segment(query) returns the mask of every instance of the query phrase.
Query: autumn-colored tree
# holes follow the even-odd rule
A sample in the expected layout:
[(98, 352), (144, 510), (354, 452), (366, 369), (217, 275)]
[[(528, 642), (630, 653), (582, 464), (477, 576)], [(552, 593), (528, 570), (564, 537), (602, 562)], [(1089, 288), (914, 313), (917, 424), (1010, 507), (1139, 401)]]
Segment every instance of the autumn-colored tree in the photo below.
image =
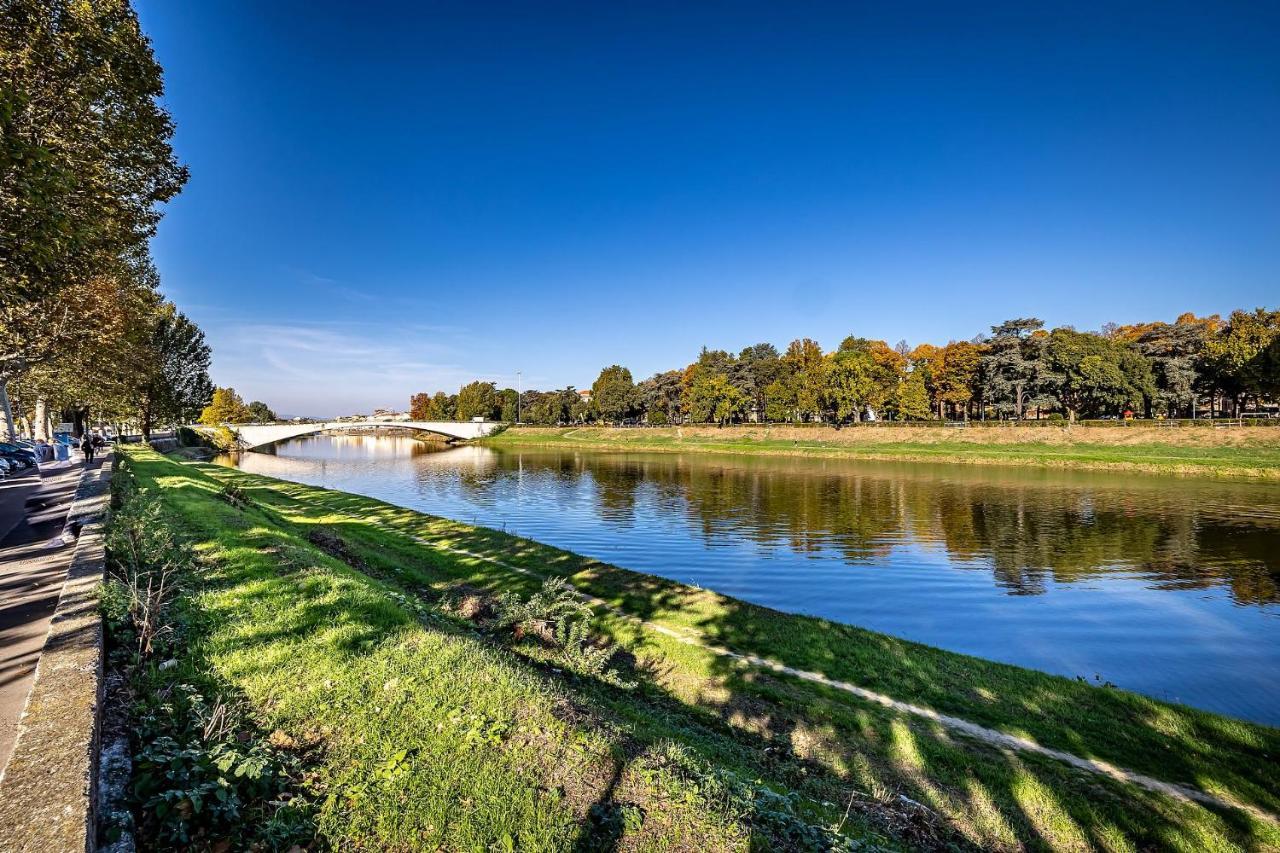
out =
[(895, 413), (901, 420), (926, 420), (932, 417), (928, 392), (925, 382), (924, 369), (911, 369), (906, 374), (900, 384), (896, 399)]
[(967, 420), (967, 406), (973, 395), (973, 387), (978, 370), (982, 351), (980, 347), (968, 341), (953, 341), (938, 351), (932, 370), (940, 408), (942, 403), (948, 403), (961, 411), (963, 417)]
[(792, 341), (782, 359), (787, 369), (787, 401), (792, 411), (791, 417), (798, 420), (807, 420), (819, 418), (823, 407), (823, 397), (825, 386), (825, 361), (820, 345), (808, 338)]
[(430, 395), (424, 392), (419, 392), (410, 396), (410, 400), (409, 413), (412, 420), (419, 421), (423, 421), (432, 420), (429, 416), (429, 408), (431, 399)]
[(232, 387), (215, 388), (211, 401), (201, 414), (199, 420), (201, 424), (212, 425), (247, 423), (253, 421), (253, 415), (243, 400)]

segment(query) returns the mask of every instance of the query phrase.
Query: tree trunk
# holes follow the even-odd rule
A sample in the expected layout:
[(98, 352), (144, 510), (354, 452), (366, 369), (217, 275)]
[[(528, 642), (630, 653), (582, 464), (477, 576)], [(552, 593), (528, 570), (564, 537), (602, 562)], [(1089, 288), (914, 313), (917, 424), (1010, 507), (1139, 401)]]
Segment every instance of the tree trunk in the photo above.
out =
[(35, 401), (35, 422), (33, 426), (34, 438), (38, 439), (42, 439), (47, 442), (51, 440), (52, 436), (52, 432), (48, 406), (46, 399), (42, 397), (37, 397)]
[(8, 378), (0, 378), (0, 434), (5, 441), (12, 442), (16, 437), (12, 410), (7, 390)]

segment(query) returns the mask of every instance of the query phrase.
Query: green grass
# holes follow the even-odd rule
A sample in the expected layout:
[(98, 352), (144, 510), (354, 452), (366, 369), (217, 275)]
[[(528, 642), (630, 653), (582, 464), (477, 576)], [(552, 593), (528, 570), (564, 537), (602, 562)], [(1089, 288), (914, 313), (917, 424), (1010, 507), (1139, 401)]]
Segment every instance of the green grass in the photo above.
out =
[[(1005, 430), (992, 427), (968, 429), (960, 441), (957, 431), (938, 428), (863, 427), (846, 430), (744, 427), (715, 430), (702, 427), (689, 429), (525, 428), (507, 430), (481, 443), (497, 447), (587, 447), (604, 450), (729, 453), (859, 458), (864, 459), (1079, 468), (1273, 479), (1280, 478), (1280, 428), (1254, 427), (1220, 431), (1207, 426), (1158, 431), (1154, 428), (1076, 428), (1087, 433), (1090, 439), (1062, 441), (1062, 428), (1025, 428), (1018, 434), (1031, 440), (1009, 441)], [(1143, 440), (1127, 442), (1141, 430)], [(771, 433), (787, 433), (787, 438), (771, 438)]]
[[(413, 847), (417, 837), (454, 849), (516, 842), (520, 849), (590, 848), (605, 834), (624, 849), (784, 847), (805, 828), (841, 826), (845, 834), (893, 846), (970, 846), (991, 849), (1235, 850), (1280, 847), (1276, 824), (1238, 809), (1206, 808), (1030, 755), (1003, 752), (923, 720), (808, 682), (754, 670), (616, 616), (603, 615), (598, 626), (635, 656), (630, 692), (545, 666), (536, 647), (499, 647), (439, 614), (434, 603), (457, 589), (533, 591), (537, 579), (443, 549), (466, 549), (542, 575), (556, 575), (655, 624), (701, 634), (736, 651), (758, 654), (1172, 782), (1182, 782), (1272, 814), (1280, 808), (1275, 762), (1280, 731), (1121, 692), (963, 656), (820, 620), (791, 616), (614, 567), (504, 534), (422, 515), (373, 500), (205, 465), (179, 465), (146, 450), (130, 450), (140, 480), (154, 485), (204, 550), (212, 570), (200, 604), (217, 616), (203, 651), (222, 677), (244, 692), (271, 724), (296, 733), (323, 731), (329, 745), (313, 782), (322, 799), (321, 826), (333, 840), (386, 848)], [(317, 551), (305, 538), (317, 526), (337, 533), (358, 571)], [(213, 496), (234, 482), (255, 506), (241, 512)]]
[[(797, 762), (768, 762), (729, 734), (686, 719), (645, 719), (641, 727), (610, 704), (614, 688), (578, 682), (475, 633), (469, 625), (417, 606), (397, 588), (349, 566), (311, 545), (300, 526), (257, 508), (240, 509), (219, 496), (225, 484), (194, 467), (166, 460), (148, 449), (130, 448), (124, 453), (141, 489), (157, 495), (168, 519), (183, 532), (200, 556), (200, 577), (188, 579), (188, 605), (202, 613), (186, 643), (192, 658), (208, 662), (213, 679), (252, 705), (264, 731), (278, 730), (300, 743), (321, 743), (319, 760), (307, 771), (306, 794), (318, 803), (317, 824), (326, 842), (333, 847), (381, 850), (596, 850), (622, 843), (629, 849), (742, 849), (783, 846), (779, 840), (839, 825), (842, 809), (809, 793), (783, 799), (771, 791), (791, 789), (785, 775), (799, 775)], [(856, 815), (842, 827), (847, 834), (895, 847), (891, 839)], [(257, 501), (261, 485), (244, 488)]]

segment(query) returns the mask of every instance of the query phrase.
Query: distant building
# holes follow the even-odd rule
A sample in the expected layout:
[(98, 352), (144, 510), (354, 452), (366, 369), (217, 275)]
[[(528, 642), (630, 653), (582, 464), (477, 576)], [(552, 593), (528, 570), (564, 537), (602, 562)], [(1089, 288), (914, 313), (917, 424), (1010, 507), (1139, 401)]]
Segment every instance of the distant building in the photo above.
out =
[(584, 389), (577, 392), (583, 403), (589, 404), (592, 399), (592, 393), (590, 389)]

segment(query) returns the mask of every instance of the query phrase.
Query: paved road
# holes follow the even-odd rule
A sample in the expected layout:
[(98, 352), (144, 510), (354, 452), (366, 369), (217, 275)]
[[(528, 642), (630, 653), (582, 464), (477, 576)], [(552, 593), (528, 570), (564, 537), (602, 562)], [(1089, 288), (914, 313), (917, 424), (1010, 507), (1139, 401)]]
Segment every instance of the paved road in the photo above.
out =
[(77, 461), (45, 464), (39, 474), (32, 472), (0, 482), (0, 771), (7, 763), (49, 624), (62, 588), (75, 540), (62, 541), (63, 526), (84, 466)]

